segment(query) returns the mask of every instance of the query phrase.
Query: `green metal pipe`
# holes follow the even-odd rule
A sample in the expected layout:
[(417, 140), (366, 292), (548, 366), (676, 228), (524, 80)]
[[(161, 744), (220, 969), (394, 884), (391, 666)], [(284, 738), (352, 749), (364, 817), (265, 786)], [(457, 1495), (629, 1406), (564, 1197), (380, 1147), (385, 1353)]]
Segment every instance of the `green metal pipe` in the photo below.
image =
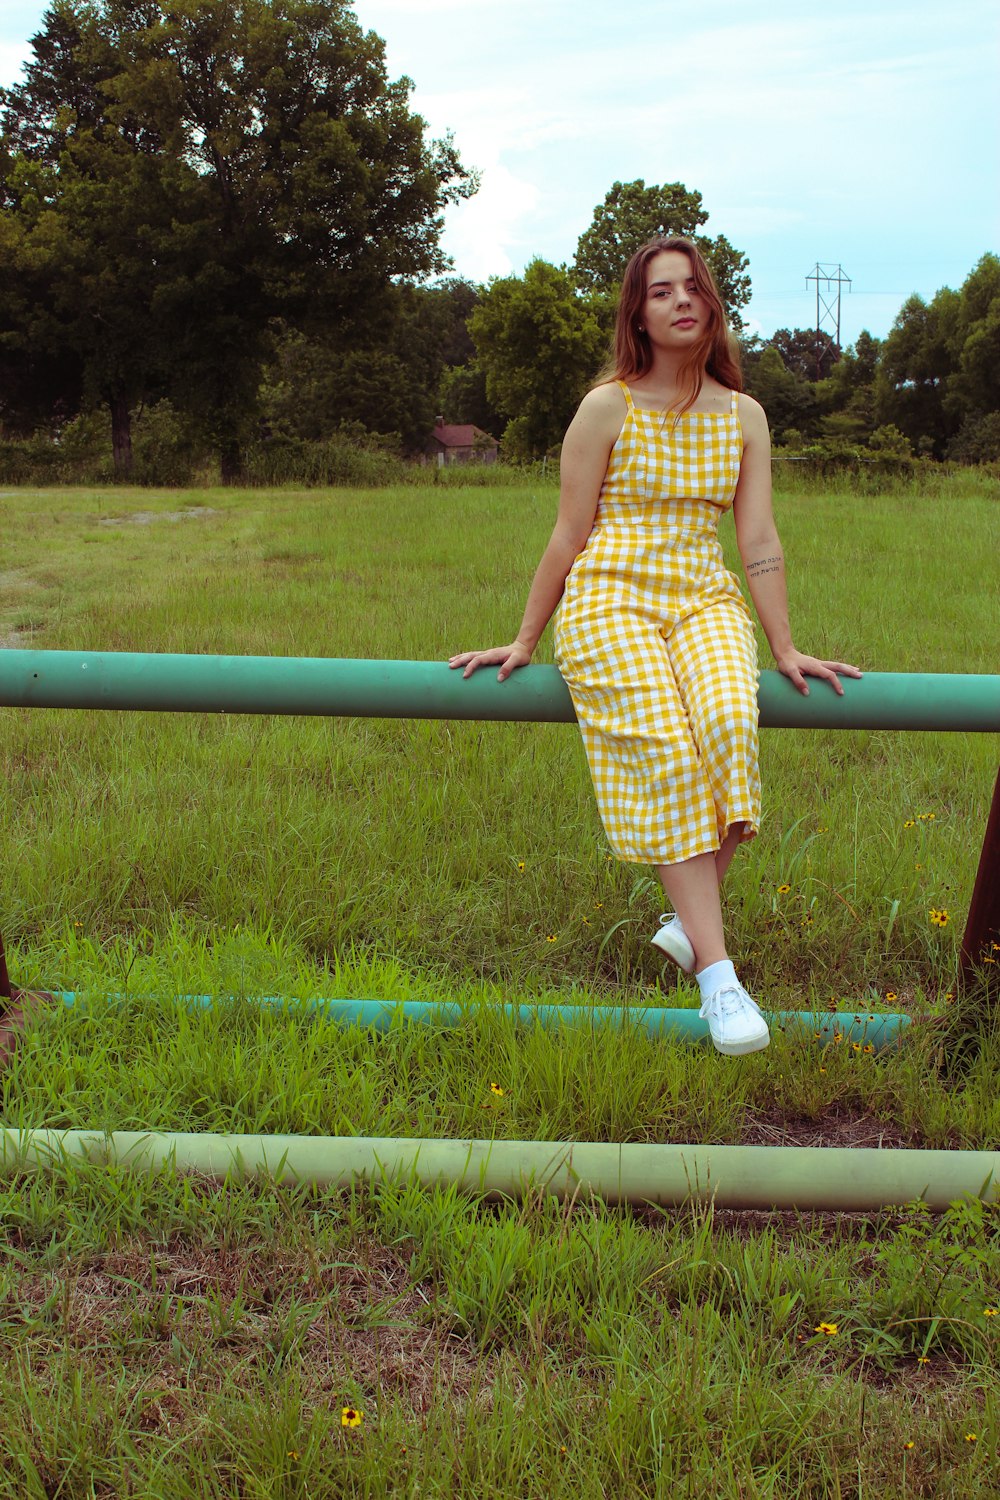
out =
[(920, 1199), (938, 1211), (964, 1195), (994, 1199), (1000, 1194), (1000, 1152), (968, 1151), (545, 1142), (505, 1140), (459, 1140), (141, 1132), (7, 1129), (0, 1130), (0, 1171), (7, 1173), (46, 1169), (64, 1159), (81, 1159), (152, 1174), (168, 1166), (219, 1178), (251, 1176), (341, 1190), (360, 1177), (375, 1181), (413, 1175), (424, 1187), (456, 1183), (464, 1190), (517, 1197), (539, 1188), (562, 1199), (593, 1194), (609, 1203), (676, 1205), (689, 1200), (713, 1200), (718, 1207), (748, 1209), (879, 1210)]
[[(393, 1001), (369, 999), (305, 999), (247, 996), (248, 1001), (270, 1008), (300, 1007), (342, 1027), (357, 1025), (384, 1033), (401, 1022), (448, 1027), (459, 1025), (480, 1008), (515, 1019), (520, 1025), (548, 1028), (608, 1025), (618, 1028), (631, 1023), (653, 1036), (669, 1036), (694, 1043), (709, 1041), (709, 1027), (694, 1008), (582, 1006), (563, 1004), (505, 1004), (470, 1007), (453, 1002)], [(903, 1013), (825, 1012), (767, 1012), (769, 1024), (823, 1044), (859, 1042), (872, 1045), (876, 1051), (899, 1044), (912, 1019)], [(218, 996), (181, 996), (179, 1002), (195, 1009), (212, 1009), (218, 1002)], [(88, 995), (62, 991), (55, 996), (68, 1007), (85, 1006)]]
[[(0, 651), (0, 706), (499, 720), (573, 722), (575, 717), (568, 690), (554, 665), (523, 667), (500, 685), (493, 670), (480, 670), (467, 680), (443, 662), (21, 650)], [(759, 716), (763, 727), (933, 729), (1000, 732), (1000, 675), (970, 674), (870, 673), (859, 679), (842, 678), (843, 697), (828, 684), (815, 682), (806, 698), (777, 670), (760, 673)]]

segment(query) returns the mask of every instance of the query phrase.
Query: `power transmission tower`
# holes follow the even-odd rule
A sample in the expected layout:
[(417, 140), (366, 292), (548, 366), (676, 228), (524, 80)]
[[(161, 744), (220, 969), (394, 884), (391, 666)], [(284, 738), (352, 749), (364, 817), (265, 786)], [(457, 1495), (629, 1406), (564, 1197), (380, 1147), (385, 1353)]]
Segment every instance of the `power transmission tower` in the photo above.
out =
[[(850, 289), (851, 279), (844, 274), (839, 262), (835, 268), (817, 263), (815, 268), (806, 278), (807, 283), (814, 280), (816, 284), (816, 328), (815, 351), (817, 379), (822, 378), (824, 357), (833, 349), (840, 353), (840, 311), (841, 285), (846, 284)], [(832, 339), (829, 332), (823, 325), (825, 320), (832, 321), (834, 331)], [(820, 282), (825, 283), (825, 290), (821, 293)], [(830, 289), (835, 286), (835, 293)]]

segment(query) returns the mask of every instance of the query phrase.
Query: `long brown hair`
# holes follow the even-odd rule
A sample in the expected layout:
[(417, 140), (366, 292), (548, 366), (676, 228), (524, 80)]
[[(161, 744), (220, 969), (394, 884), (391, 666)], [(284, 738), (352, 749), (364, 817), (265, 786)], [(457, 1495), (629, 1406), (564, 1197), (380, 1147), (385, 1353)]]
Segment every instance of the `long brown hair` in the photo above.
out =
[(651, 258), (664, 251), (678, 251), (690, 258), (692, 277), (708, 308), (708, 325), (678, 369), (680, 390), (686, 399), (677, 411), (679, 416), (697, 401), (706, 373), (728, 389), (742, 391), (743, 385), (737, 344), (728, 327), (724, 307), (709, 266), (695, 244), (686, 238), (675, 236), (648, 241), (633, 254), (624, 273), (616, 319), (613, 355), (598, 378), (598, 383), (614, 380), (630, 381), (645, 375), (652, 366), (652, 352), (648, 334), (639, 327), (646, 291), (646, 271)]

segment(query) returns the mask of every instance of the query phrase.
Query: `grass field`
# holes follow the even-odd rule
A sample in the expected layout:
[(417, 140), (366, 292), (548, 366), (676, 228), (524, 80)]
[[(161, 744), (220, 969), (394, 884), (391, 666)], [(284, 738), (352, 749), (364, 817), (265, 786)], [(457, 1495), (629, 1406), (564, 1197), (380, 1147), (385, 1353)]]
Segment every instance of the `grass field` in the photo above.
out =
[[(613, 863), (605, 846), (578, 737), (572, 726), (216, 717), (0, 710), (0, 922), (16, 984), (90, 993), (88, 1008), (36, 1017), (1, 1084), (6, 1125), (568, 1139), (997, 1147), (1000, 1036), (989, 1015), (955, 999), (955, 963), (998, 760), (993, 736), (764, 731), (762, 833), (737, 854), (724, 891), (728, 944), (744, 983), (769, 1008), (905, 1009), (924, 1019), (900, 1051), (869, 1056), (777, 1035), (767, 1052), (741, 1061), (623, 1034), (517, 1030), (486, 1008), (452, 1031), (341, 1032), (250, 1003), (259, 994), (697, 1004), (647, 942), (662, 904), (650, 871)], [(963, 1203), (937, 1219), (917, 1208), (868, 1216), (612, 1210), (595, 1203), (491, 1203), (395, 1183), (338, 1195), (164, 1176), (148, 1182), (68, 1163), (44, 1178), (6, 1176), (0, 1189), (0, 1497), (81, 1496), (990, 1496), (1000, 1491), (1000, 1208)], [(44, 647), (435, 659), (511, 637), (554, 514), (555, 490), (543, 487), (365, 491), (16, 491), (0, 494), (0, 642)], [(969, 474), (924, 492), (778, 494), (795, 644), (876, 671), (995, 672), (1000, 486)], [(172, 1000), (185, 992), (234, 996), (212, 1013), (190, 1014)], [(739, 571), (731, 521), (721, 530), (728, 562)]]

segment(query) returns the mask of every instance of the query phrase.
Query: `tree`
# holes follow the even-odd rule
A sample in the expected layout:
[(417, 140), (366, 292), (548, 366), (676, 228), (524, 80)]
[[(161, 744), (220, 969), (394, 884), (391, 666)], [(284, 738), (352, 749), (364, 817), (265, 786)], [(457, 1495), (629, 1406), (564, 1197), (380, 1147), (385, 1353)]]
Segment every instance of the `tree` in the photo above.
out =
[(509, 420), (503, 434), (504, 451), (518, 457), (539, 456), (558, 443), (607, 350), (607, 339), (591, 306), (576, 294), (572, 277), (566, 269), (535, 258), (522, 277), (493, 278), (468, 323), (485, 376), (488, 401)]
[(941, 456), (949, 437), (956, 431), (959, 421), (944, 408), (945, 383), (955, 368), (954, 335), (959, 299), (955, 292), (944, 287), (928, 305), (917, 293), (907, 298), (883, 344), (876, 387), (876, 423), (898, 427), (919, 449), (922, 439), (929, 439), (937, 456)]
[(840, 353), (827, 335), (812, 329), (778, 329), (767, 342), (777, 349), (787, 369), (804, 380), (814, 382), (828, 375), (840, 357)]
[(309, 337), (295, 328), (284, 328), (278, 339), (274, 358), (268, 363), (262, 395), (262, 418), (269, 431), (312, 441), (326, 439), (345, 423), (359, 423), (371, 432), (397, 435), (405, 451), (421, 452), (438, 413), (438, 389), (448, 356), (456, 362), (471, 355), (473, 345), (465, 321), (477, 297), (476, 289), (467, 282), (452, 279), (433, 286), (391, 285), (367, 318), (333, 334)]
[[(362, 31), (344, 0), (56, 0), (32, 46), (36, 56), (22, 85), (3, 94), (0, 202), (5, 213), (35, 212), (23, 182), (29, 165), (45, 170), (45, 224), (59, 222), (64, 243), (77, 242), (83, 269), (71, 261), (63, 281), (70, 300), (100, 259), (102, 230), (113, 215), (119, 247), (104, 275), (110, 309), (117, 291), (121, 315), (110, 334), (99, 319), (90, 319), (95, 358), (114, 369), (118, 401), (128, 407), (140, 382), (162, 378), (178, 406), (194, 414), (221, 450), (225, 478), (238, 474), (240, 445), (252, 418), (272, 320), (327, 330), (357, 323), (396, 277), (421, 277), (443, 269), (440, 208), (475, 189), (449, 138), (426, 144), (423, 120), (408, 109), (409, 79), (387, 80), (382, 39)], [(124, 323), (156, 367), (135, 372), (115, 342)]]
[(813, 389), (807, 381), (788, 370), (774, 345), (767, 345), (747, 376), (747, 389), (764, 407), (775, 442), (780, 443), (788, 429), (799, 431), (811, 428), (815, 413), (815, 400)]
[(576, 283), (581, 291), (605, 298), (615, 297), (627, 263), (634, 251), (651, 239), (679, 235), (692, 239), (710, 265), (732, 327), (739, 333), (743, 326), (741, 311), (750, 300), (749, 260), (721, 235), (712, 240), (698, 232), (709, 216), (702, 206), (702, 195), (677, 183), (646, 187), (643, 178), (629, 183), (615, 182), (602, 203), (596, 206), (592, 223), (579, 239), (574, 266)]

